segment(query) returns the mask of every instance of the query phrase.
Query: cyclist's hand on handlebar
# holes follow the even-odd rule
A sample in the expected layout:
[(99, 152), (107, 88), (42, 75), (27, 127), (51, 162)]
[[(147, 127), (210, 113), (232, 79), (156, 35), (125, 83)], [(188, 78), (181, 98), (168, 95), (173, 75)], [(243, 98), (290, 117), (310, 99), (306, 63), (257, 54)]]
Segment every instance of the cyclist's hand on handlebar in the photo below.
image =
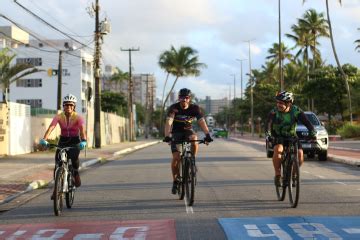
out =
[(163, 142), (171, 142), (172, 140), (172, 138), (168, 136), (166, 136), (163, 140)]
[(41, 139), (39, 142), (40, 145), (44, 147), (48, 147), (49, 146), (49, 142), (44, 139)]
[(213, 141), (213, 140), (210, 135), (209, 133), (207, 134), (206, 134), (204, 139), (203, 140), (208, 143)]
[(271, 142), (274, 140), (273, 136), (272, 136), (270, 131), (266, 131), (265, 133), (266, 137), (267, 140)]
[(87, 142), (86, 141), (82, 141), (79, 143), (79, 147), (81, 151), (82, 150), (85, 149), (85, 148), (87, 144)]

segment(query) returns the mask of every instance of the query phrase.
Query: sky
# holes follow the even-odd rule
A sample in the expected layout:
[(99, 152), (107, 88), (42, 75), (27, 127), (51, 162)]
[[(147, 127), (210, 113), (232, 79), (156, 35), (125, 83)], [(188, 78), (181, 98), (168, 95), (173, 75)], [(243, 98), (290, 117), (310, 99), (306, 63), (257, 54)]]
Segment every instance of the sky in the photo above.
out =
[[(234, 98), (234, 74), (235, 76), (235, 96), (240, 98), (241, 86), (241, 77), (240, 62), (235, 59), (248, 59), (243, 61), (243, 88), (245, 88), (248, 80), (249, 67), (249, 47), (250, 49), (251, 69), (259, 69), (265, 63), (269, 48), (278, 41), (278, 0), (130, 0), (99, 0), (100, 6), (100, 20), (107, 19), (111, 25), (111, 33), (105, 36), (102, 48), (102, 65), (110, 64), (118, 67), (124, 71), (129, 71), (128, 52), (121, 51), (121, 48), (140, 48), (140, 51), (132, 53), (133, 73), (153, 73), (157, 80), (157, 96), (161, 97), (166, 75), (164, 71), (158, 66), (158, 59), (161, 53), (171, 47), (189, 46), (198, 51), (199, 61), (207, 65), (199, 77), (180, 78), (175, 87), (176, 91), (184, 87), (190, 88), (197, 97), (202, 99), (209, 95), (213, 99), (218, 99), (226, 97)], [(78, 36), (78, 40), (85, 43), (91, 43), (95, 24), (95, 20), (88, 12), (95, 0), (16, 0), (21, 4), (66, 33)], [(354, 41), (360, 38), (360, 0), (343, 0), (341, 6), (337, 0), (329, 0), (331, 18), (335, 43), (341, 64), (349, 63), (360, 68), (360, 53), (356, 51)], [(294, 43), (285, 37), (285, 33), (291, 33), (290, 28), (308, 9), (313, 8), (326, 16), (325, 0), (308, 0), (304, 3), (300, 0), (281, 0), (281, 25), (282, 39), (288, 47), (293, 47)], [(45, 38), (58, 39), (66, 37), (51, 29), (31, 16), (11, 0), (1, 0), (0, 13)], [(329, 64), (335, 64), (329, 39), (320, 39), (320, 49), (324, 60)], [(11, 24), (7, 20), (0, 18), (0, 26)], [(171, 77), (168, 82), (173, 83), (175, 77)], [(170, 89), (169, 83), (166, 90)]]

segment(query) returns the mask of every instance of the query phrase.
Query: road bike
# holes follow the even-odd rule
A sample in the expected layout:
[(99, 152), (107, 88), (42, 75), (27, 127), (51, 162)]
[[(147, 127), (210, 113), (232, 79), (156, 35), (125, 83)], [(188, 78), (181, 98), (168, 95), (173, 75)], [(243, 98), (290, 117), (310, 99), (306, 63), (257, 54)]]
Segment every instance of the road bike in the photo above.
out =
[(174, 141), (175, 144), (181, 144), (181, 149), (180, 154), (181, 158), (181, 162), (179, 165), (179, 171), (180, 175), (178, 177), (177, 182), (178, 180), (178, 185), (177, 189), (179, 198), (181, 201), (185, 197), (185, 201), (188, 206), (192, 206), (194, 202), (195, 194), (195, 187), (197, 183), (197, 179), (196, 176), (197, 170), (195, 158), (191, 150), (191, 142), (205, 143), (205, 140), (185, 140), (183, 141)]
[(299, 141), (297, 137), (287, 137), (283, 139), (285, 144), (284, 149), (281, 160), (281, 166), (282, 170), (281, 173), (281, 177), (282, 181), (280, 186), (275, 185), (277, 197), (279, 201), (283, 201), (285, 198), (287, 188), (288, 190), (290, 205), (292, 208), (296, 208), (298, 204), (300, 192), (300, 175), (298, 153), (298, 147)]
[(60, 159), (56, 164), (55, 168), (54, 179), (53, 204), (54, 214), (59, 217), (63, 209), (63, 200), (65, 196), (65, 200), (67, 208), (71, 208), (74, 202), (75, 193), (76, 187), (75, 188), (74, 171), (71, 159), (68, 158), (67, 151), (73, 148), (79, 149), (79, 146), (76, 145), (67, 147), (60, 147), (55, 144), (49, 144), (49, 148), (55, 148), (59, 150), (57, 159)]

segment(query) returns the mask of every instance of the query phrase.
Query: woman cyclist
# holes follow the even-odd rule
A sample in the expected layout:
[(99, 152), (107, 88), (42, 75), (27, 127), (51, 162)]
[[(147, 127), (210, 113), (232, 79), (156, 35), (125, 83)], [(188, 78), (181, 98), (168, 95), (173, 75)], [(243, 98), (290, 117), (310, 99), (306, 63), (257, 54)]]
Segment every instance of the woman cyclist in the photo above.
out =
[[(58, 144), (61, 148), (65, 147), (69, 147), (78, 144), (80, 149), (76, 148), (72, 148), (67, 151), (68, 156), (71, 160), (74, 171), (75, 186), (80, 188), (81, 182), (78, 169), (79, 169), (79, 155), (80, 151), (86, 147), (86, 136), (84, 123), (84, 119), (79, 115), (75, 111), (77, 100), (75, 96), (71, 94), (67, 94), (63, 99), (63, 112), (56, 115), (53, 119), (44, 135), (43, 139), (40, 140), (40, 144), (45, 147), (49, 145), (47, 139), (58, 123), (61, 129), (61, 135)], [(57, 150), (55, 155), (55, 159), (56, 163), (60, 161), (58, 158), (58, 154), (59, 150)]]

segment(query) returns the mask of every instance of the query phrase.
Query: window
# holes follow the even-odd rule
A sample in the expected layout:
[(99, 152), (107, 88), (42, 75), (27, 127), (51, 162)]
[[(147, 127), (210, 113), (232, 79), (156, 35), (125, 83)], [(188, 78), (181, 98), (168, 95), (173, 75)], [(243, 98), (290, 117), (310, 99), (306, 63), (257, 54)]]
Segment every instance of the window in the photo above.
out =
[(40, 108), (42, 107), (42, 100), (40, 99), (19, 99), (15, 101), (18, 103), (20, 103), (30, 105), (31, 107)]
[(18, 79), (16, 82), (16, 86), (19, 87), (42, 87), (42, 79)]
[(21, 64), (25, 63), (30, 64), (34, 66), (42, 66), (42, 58), (17, 58), (16, 60), (16, 64)]

